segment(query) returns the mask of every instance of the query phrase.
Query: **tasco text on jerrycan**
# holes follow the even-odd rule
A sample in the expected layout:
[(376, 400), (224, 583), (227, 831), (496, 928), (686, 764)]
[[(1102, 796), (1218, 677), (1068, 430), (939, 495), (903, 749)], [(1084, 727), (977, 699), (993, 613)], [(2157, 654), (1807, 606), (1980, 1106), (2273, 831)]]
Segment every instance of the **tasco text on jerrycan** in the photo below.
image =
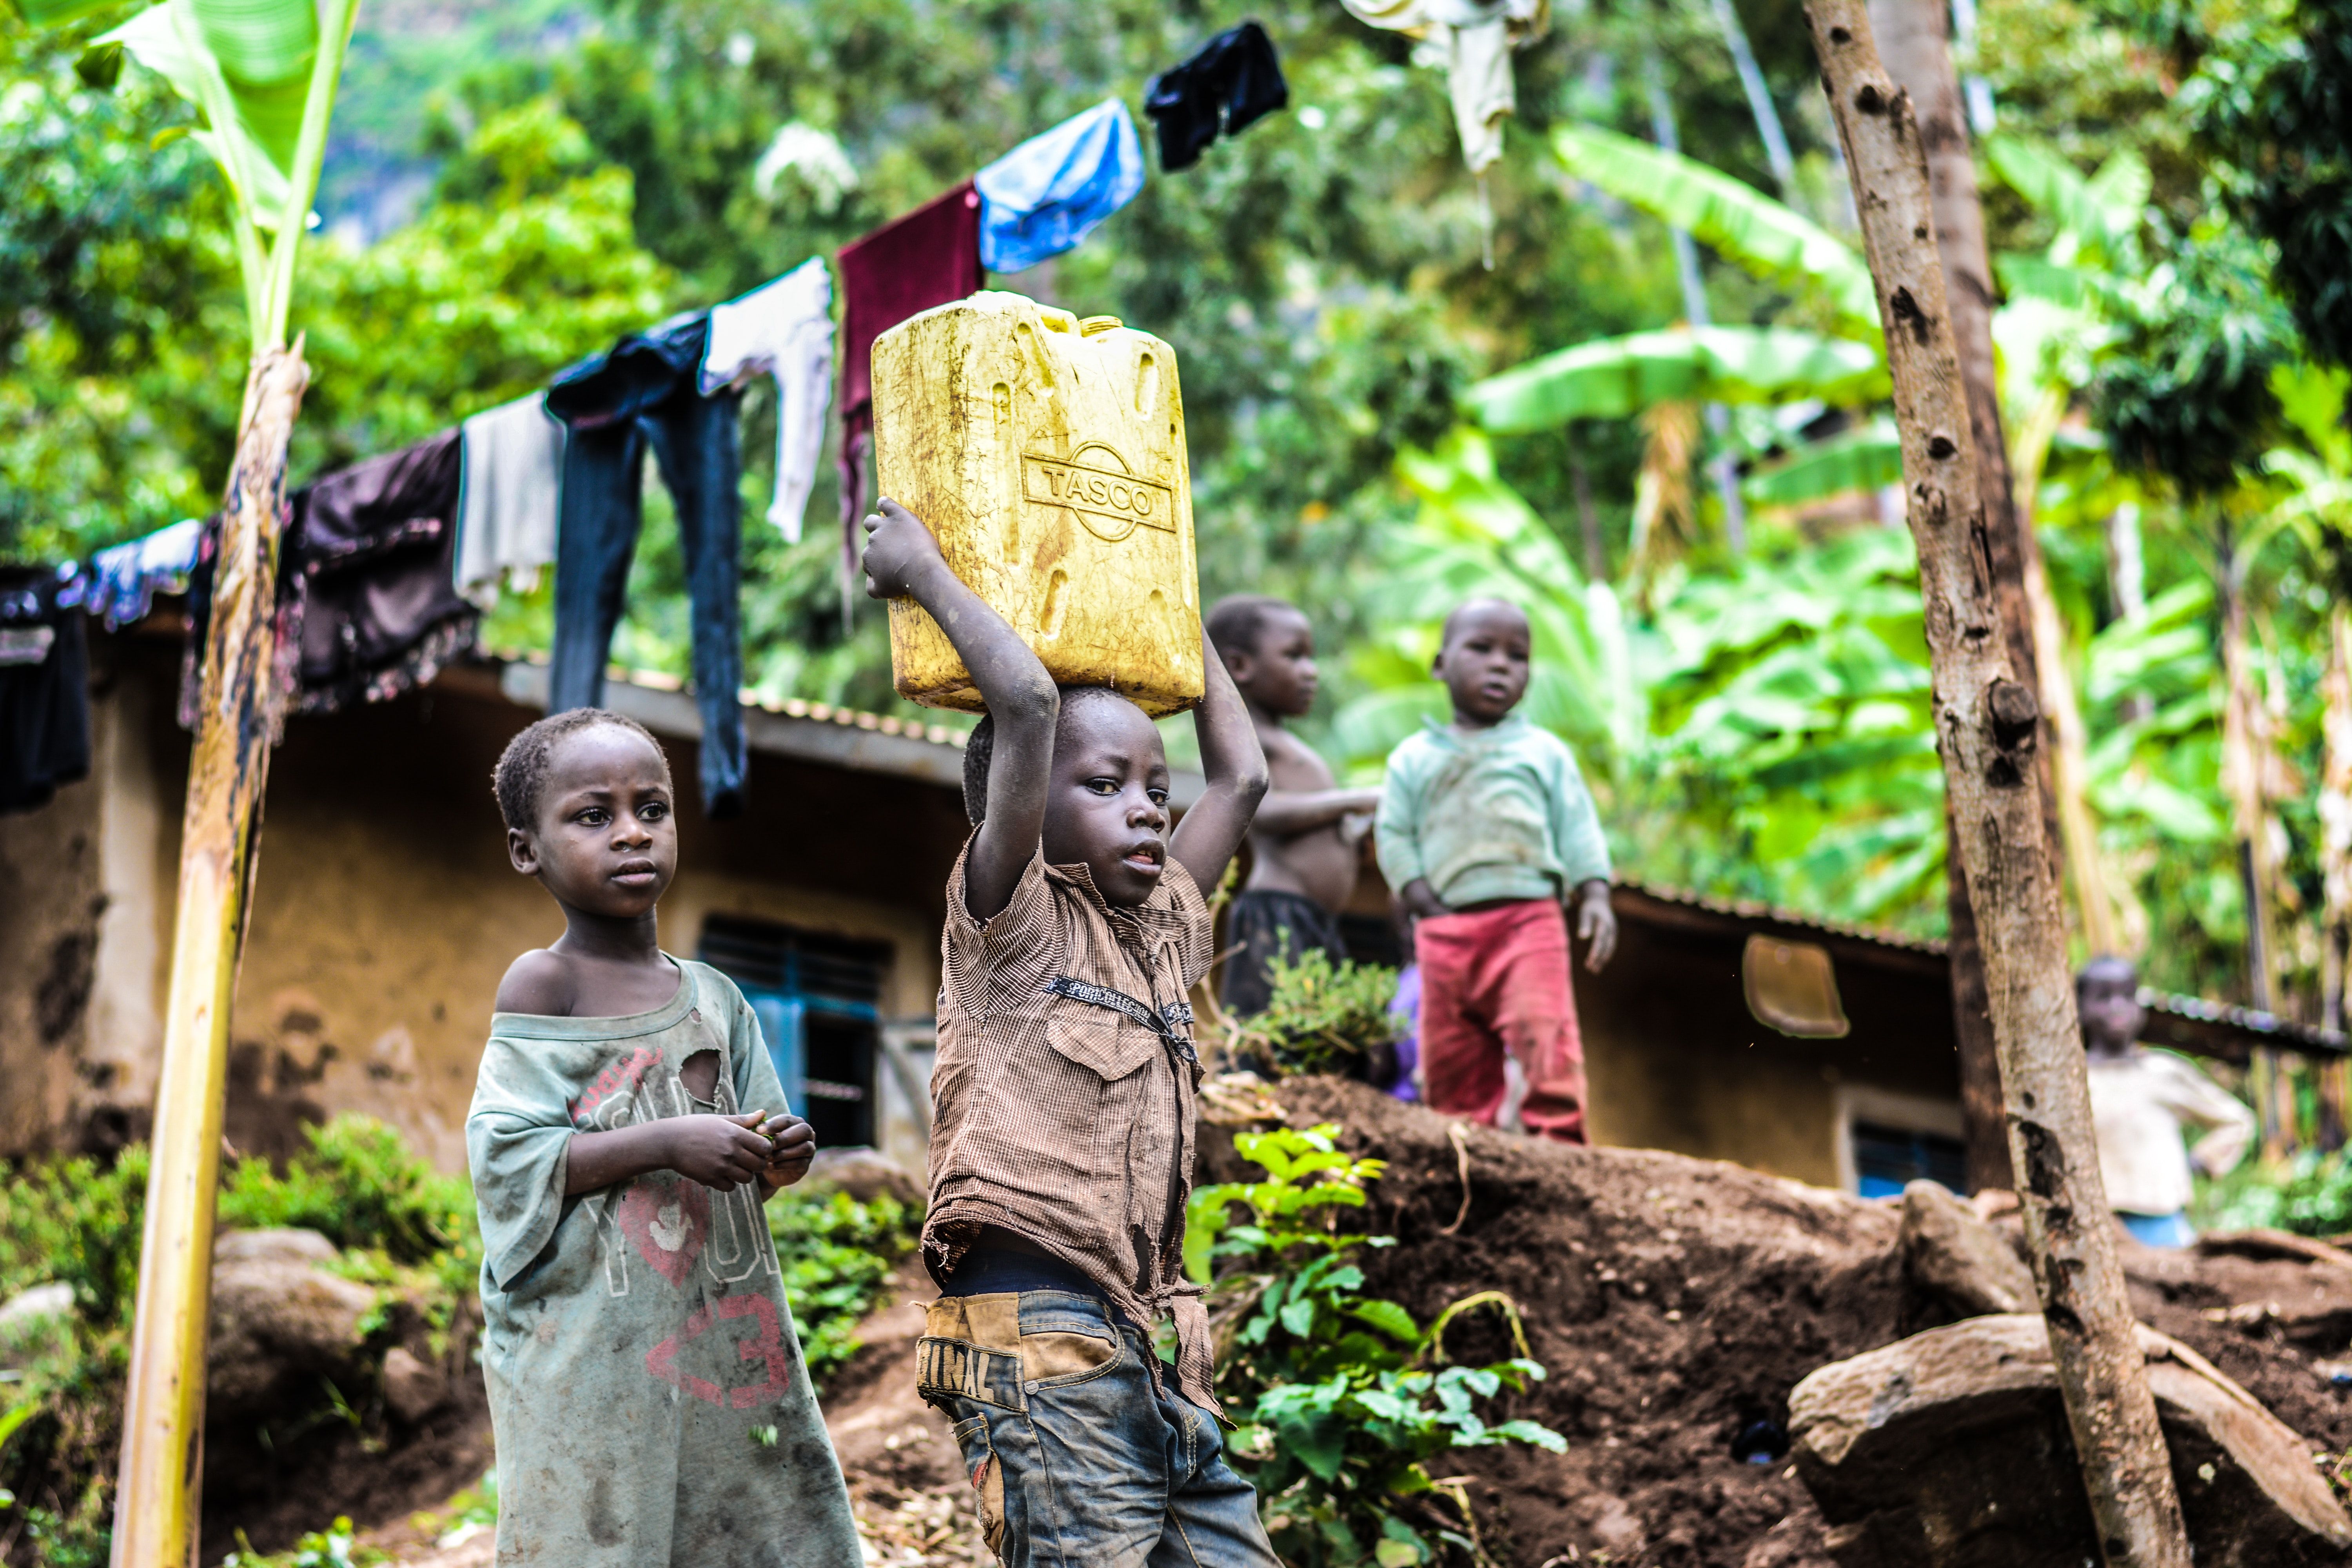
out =
[[(1202, 635), (1183, 419), (1175, 358), (1166, 342), (1108, 317), (1078, 318), (1010, 292), (984, 291), (918, 315), (876, 339), (871, 361), (878, 489), (929, 525), (950, 568), (1024, 637), (1058, 684), (1108, 686), (1156, 716), (1194, 706), (1203, 692)], [(932, 617), (909, 600), (889, 605), (894, 676), (898, 693), (922, 704), (978, 711), (985, 705), (956, 650)]]

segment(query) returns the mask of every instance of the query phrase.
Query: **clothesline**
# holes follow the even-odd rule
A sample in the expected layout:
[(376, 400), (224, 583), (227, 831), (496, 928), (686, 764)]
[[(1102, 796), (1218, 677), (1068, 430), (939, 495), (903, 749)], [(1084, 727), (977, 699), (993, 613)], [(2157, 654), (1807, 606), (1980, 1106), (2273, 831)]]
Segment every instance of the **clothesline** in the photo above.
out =
[[(736, 300), (672, 318), (561, 371), (546, 387), (407, 447), (325, 473), (291, 493), (280, 561), (275, 670), (286, 711), (313, 714), (409, 690), (473, 647), (478, 617), (505, 590), (530, 591), (554, 568), (556, 626), (551, 668), (551, 710), (596, 704), (642, 520), (642, 468), (648, 448), (677, 508), (691, 604), (693, 682), (703, 717), (699, 781), (707, 816), (740, 811), (747, 756), (740, 699), (740, 397), (753, 376), (773, 379), (779, 410), (771, 523), (796, 542), (819, 459), (836, 362), (841, 374), (845, 573), (850, 568), (871, 412), (867, 365), (872, 339), (915, 313), (973, 293), (990, 272), (1021, 272), (1078, 244), (1141, 191), (1146, 171), (1127, 106), (1112, 98), (1022, 143), (948, 193), (837, 252), (843, 295), (837, 353), (832, 272), (818, 256)], [(218, 520), (187, 519), (79, 563), (0, 574), (0, 810), (30, 809), (89, 766), (84, 618), (98, 616), (111, 629), (145, 617), (158, 591), (188, 595), (181, 721), (194, 724)], [(1157, 123), (1164, 170), (1186, 168), (1220, 135), (1233, 135), (1288, 100), (1272, 44), (1254, 21), (1225, 32), (1150, 85), (1145, 109)]]

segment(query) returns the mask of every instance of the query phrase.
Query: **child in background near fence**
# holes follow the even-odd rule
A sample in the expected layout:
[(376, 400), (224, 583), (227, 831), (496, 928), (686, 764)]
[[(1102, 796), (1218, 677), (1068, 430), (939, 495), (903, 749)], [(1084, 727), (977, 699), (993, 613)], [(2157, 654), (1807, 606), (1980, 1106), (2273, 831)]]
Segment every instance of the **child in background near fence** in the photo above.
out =
[(1358, 846), (1380, 799), (1378, 789), (1340, 790), (1328, 765), (1283, 725), (1309, 712), (1318, 687), (1312, 629), (1304, 613), (1284, 601), (1262, 595), (1234, 595), (1210, 608), (1204, 628), (1241, 694), (1267, 761), (1272, 785), (1251, 824), (1252, 861), (1246, 884), (1230, 904), (1219, 1000), (1227, 1013), (1244, 1017), (1264, 1011), (1272, 998), (1267, 964), (1277, 956), (1293, 963), (1307, 948), (1321, 948), (1336, 964), (1349, 957), (1338, 919), (1358, 880)]
[(1566, 744), (1515, 713), (1530, 675), (1530, 627), (1523, 612), (1500, 599), (1476, 599), (1459, 606), (1446, 620), (1433, 669), (1451, 695), (1453, 720), (1408, 738), (1391, 753), (1376, 830), (1380, 866), (1414, 921), (1414, 951), (1422, 978), (1419, 1038), (1423, 1101), (1435, 1110), (1495, 1125), (1508, 1095), (1505, 1052), (1518, 1060), (1528, 1084), (1519, 1119), (1528, 1131), (1567, 1142), (1586, 1142), (1584, 1069), (1570, 976), (1570, 946), (1562, 902), (1576, 901), (1578, 936), (1588, 943), (1588, 968), (1598, 973), (1613, 950), (1617, 930), (1609, 895), (1610, 858), (1596, 809)]
[[(1218, 884), (1268, 783), (1248, 714), (1214, 648), (1203, 647), (1207, 693), (1194, 718), (1208, 788), (1171, 834), (1167, 766), (1159, 731), (1133, 703), (1101, 687), (1060, 689), (1019, 635), (948, 568), (923, 522), (886, 500), (864, 556), (870, 594), (914, 599), (947, 631), (988, 707), (965, 750), (966, 809), (975, 826), (948, 885), (924, 1260), (941, 1290), (919, 1346), (919, 1392), (951, 1421), (990, 1547), (1007, 1566), (1277, 1568), (1250, 1487), (1223, 1460), (1206, 1313), (1181, 1263), (1201, 1068), (1183, 997), (1213, 957), (1203, 888)], [(1172, 1313), (1178, 1346), (1172, 1377), (1164, 1372), (1149, 1333), (1163, 1311)]]
[(659, 745), (635, 722), (598, 710), (574, 710), (536, 722), (509, 743), (494, 777), (513, 868), (545, 886), (567, 921), (557, 942), (518, 958), (502, 982), (466, 1132), (483, 1236), (484, 1356), (501, 1480), (496, 1561), (618, 1568), (838, 1568), (862, 1560), (845, 1488), (806, 1373), (761, 1205), (807, 1172), (816, 1145), (807, 1122), (790, 1113), (752, 1011), (730, 981), (705, 964), (671, 959), (656, 945), (656, 906), (677, 866), (671, 774)]
[[(2117, 956), (2093, 959), (2076, 975), (2078, 1014), (2086, 1050), (2092, 1111), (2108, 1204), (2127, 1232), (2146, 1245), (2168, 1247), (2189, 1247), (2196, 1238), (2185, 1213), (2193, 1195), (2192, 1163), (2212, 1176), (2223, 1175), (2242, 1159), (2256, 1129), (2253, 1112), (2181, 1056), (2146, 1048), (2138, 1041), (2147, 1016), (2137, 998), (2139, 977), (2135, 964)], [(2193, 1149), (2183, 1146), (2183, 1125), (2202, 1131)]]

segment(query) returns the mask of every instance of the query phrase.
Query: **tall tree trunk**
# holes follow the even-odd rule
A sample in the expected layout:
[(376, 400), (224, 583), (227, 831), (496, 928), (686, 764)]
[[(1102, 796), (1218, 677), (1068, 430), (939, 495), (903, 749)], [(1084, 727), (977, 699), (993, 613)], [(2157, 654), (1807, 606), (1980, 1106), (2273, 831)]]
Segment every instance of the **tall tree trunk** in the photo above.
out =
[(2247, 922), (2247, 953), (2250, 1000), (2258, 1011), (2271, 1011), (2277, 1002), (2277, 979), (2272, 926), (2272, 868), (2267, 825), (2265, 735), (2268, 719), (2251, 668), (2242, 563), (2226, 510), (2217, 507), (2217, 563), (2221, 601), (2221, 649), (2225, 695), (2221, 768), (2223, 788), (2231, 803)]
[(2324, 683), (2324, 764), (2316, 809), (2321, 829), (2323, 869), (2323, 1027), (2340, 1031), (2346, 1027), (2345, 998), (2347, 938), (2352, 938), (2352, 611), (2339, 603), (2331, 613), (2330, 656)]
[[(2017, 518), (1999, 397), (1990, 328), (1993, 296), (1976, 174), (1947, 41), (1942, 0), (1874, 0), (1869, 10), (1885, 68), (1911, 97), (1927, 165), (1937, 243), (1983, 488), (1988, 564), (2014, 679), (2038, 691), (2040, 670), (2023, 563), (2035, 546)], [(1954, 819), (1948, 810), (1948, 884), (1952, 929), (1948, 947), (1971, 1187), (2011, 1188), (2007, 1129), (2000, 1115), (1999, 1066), (1963, 854), (1948, 835)], [(2051, 844), (2059, 842), (2055, 792), (2045, 752), (2032, 766)]]
[(230, 1009), (245, 925), (276, 710), (270, 682), (287, 449), (309, 376), (299, 341), (292, 348), (264, 351), (250, 368), (234, 467), (226, 487), (211, 618), (203, 659), (203, 709), (193, 752), (184, 821), (171, 983), (146, 1199), (112, 1549), (115, 1568), (173, 1568), (193, 1562), (197, 1548), (210, 1280)]
[(2114, 892), (2097, 847), (2095, 824), (2088, 804), (2088, 742), (2066, 656), (2066, 638), (2033, 531), (2033, 507), (2047, 456), (2068, 405), (2069, 393), (2055, 384), (2046, 387), (2027, 419), (2015, 453), (2013, 493), (2025, 592), (2039, 662), (2040, 687), (2052, 745), (2052, 772), (2063, 847), (2085, 946), (2092, 956), (2121, 952)]
[(1574, 499), (1580, 524), (1584, 568), (1588, 582), (1597, 584), (1607, 581), (1606, 548), (1585, 462), (1580, 454), (1570, 456)]
[(1946, 815), (1948, 931), (1947, 951), (1958, 1048), (1967, 1180), (1970, 1192), (2014, 1189), (2005, 1118), (2000, 1065), (1986, 981), (1984, 960), (1957, 837), (1957, 824), (1948, 799)]
[(2116, 1228), (2101, 1179), (2048, 823), (2035, 780), (2041, 715), (2032, 687), (2018, 679), (1990, 563), (1987, 507), (2000, 493), (1982, 478), (1937, 243), (1927, 168), (1909, 98), (1882, 68), (1863, 0), (1810, 0), (1805, 10), (1849, 167), (1885, 329), (1907, 489), (1907, 518), (1919, 556), (1938, 747), (1982, 948), (2014, 1167), (2023, 1179), (2022, 1215), (2062, 1392), (2103, 1552), (2111, 1568), (2188, 1568), (2186, 1535), (2116, 1253)]

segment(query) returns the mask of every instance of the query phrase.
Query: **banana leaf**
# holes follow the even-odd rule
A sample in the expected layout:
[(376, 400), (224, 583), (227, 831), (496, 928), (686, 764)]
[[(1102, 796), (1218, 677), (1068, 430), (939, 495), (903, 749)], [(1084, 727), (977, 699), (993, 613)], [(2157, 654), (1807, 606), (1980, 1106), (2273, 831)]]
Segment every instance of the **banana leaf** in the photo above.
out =
[(298, 152), (320, 34), (317, 9), (310, 0), (163, 0), (98, 40), (119, 45), (142, 65), (163, 77), (201, 110), (207, 124), (193, 135), (218, 162), (247, 221), (261, 230), (274, 230), (289, 218)]
[(1810, 446), (1779, 467), (1753, 474), (1743, 481), (1742, 493), (1750, 503), (1759, 505), (1791, 505), (1854, 490), (1876, 490), (1902, 479), (1900, 439), (1893, 422), (1882, 419)]
[(1465, 401), (1482, 426), (1500, 434), (1551, 429), (1580, 417), (1627, 417), (1666, 401), (1768, 402), (1794, 397), (1818, 397), (1830, 402), (1858, 401), (1885, 395), (1886, 378), (1877, 350), (1868, 345), (1791, 329), (1712, 326), (1650, 331), (1591, 342), (1531, 361), (1470, 387)]
[(1858, 335), (1874, 342), (1881, 333), (1877, 298), (1866, 263), (1850, 247), (1782, 204), (1706, 164), (1633, 138), (1589, 125), (1567, 125), (1553, 133), (1554, 153), (1570, 174), (1688, 232), (1744, 269), (1769, 280), (1804, 283), (1824, 293), (1847, 326)]
[(2129, 148), (2117, 153), (2087, 179), (2061, 154), (2045, 145), (2011, 134), (1996, 134), (1985, 142), (1986, 160), (1995, 174), (2033, 206), (2056, 220), (2063, 233), (2053, 249), (2053, 260), (2072, 261), (2071, 252), (2084, 247), (2095, 247), (2111, 266), (2128, 267), (2135, 237), (2152, 186), (2146, 162)]
[(96, 12), (110, 8), (116, 0), (16, 0), (18, 8), (27, 22), (36, 28), (51, 28), (64, 26)]

